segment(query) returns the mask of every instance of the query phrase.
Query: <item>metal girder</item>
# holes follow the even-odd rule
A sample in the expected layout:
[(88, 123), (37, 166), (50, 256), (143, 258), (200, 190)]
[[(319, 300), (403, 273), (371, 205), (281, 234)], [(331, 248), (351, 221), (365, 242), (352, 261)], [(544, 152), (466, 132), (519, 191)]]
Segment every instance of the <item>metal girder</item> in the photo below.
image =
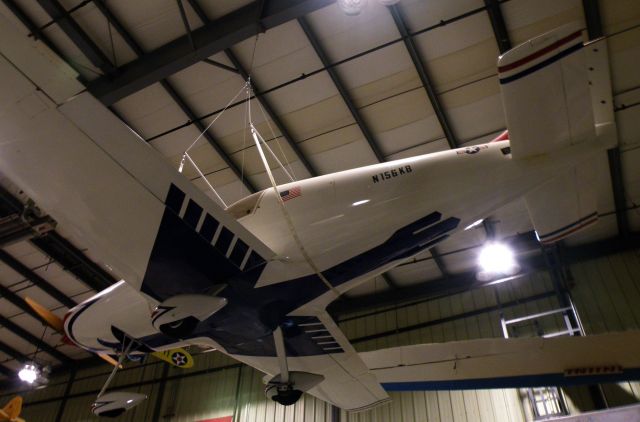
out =
[(20, 352), (14, 349), (10, 346), (4, 342), (0, 341), (0, 351), (16, 360), (20, 362), (25, 362), (29, 360), (27, 356), (24, 355)]
[(203, 62), (219, 68), (225, 70), (229, 71), (233, 73), (240, 74), (239, 70), (235, 68), (213, 60), (207, 58), (203, 60)]
[[(159, 81), (162, 87), (172, 99), (180, 108), (190, 121), (194, 122), (195, 127), (202, 133), (205, 139), (237, 177), (242, 180), (246, 188), (251, 192), (256, 192), (255, 186), (246, 178), (244, 178), (241, 171), (206, 128), (203, 122), (199, 120), (195, 114), (178, 93), (170, 82), (164, 79)], [(112, 12), (103, 0), (94, 0), (96, 6), (127, 44), (134, 52), (138, 56), (144, 56), (144, 51), (131, 35), (124, 27), (116, 16)]]
[(24, 301), (24, 299), (19, 296), (4, 285), (0, 284), (0, 297), (4, 298), (23, 311), (39, 321), (42, 321), (41, 317)]
[(58, 350), (36, 337), (4, 316), (0, 315), (0, 325), (37, 347), (38, 349), (47, 353), (64, 364), (71, 364), (73, 360)]
[(396, 4), (388, 7), (398, 30), (403, 38), (404, 43), (414, 65), (431, 104), (449, 145), (453, 149), (458, 148), (459, 144), (450, 125), (444, 109), (439, 101), (438, 96), (415, 43), (404, 21), (400, 8)]
[[(255, 96), (258, 100), (266, 113), (272, 121), (306, 169), (313, 176), (317, 176), (318, 173), (314, 166), (308, 160), (299, 147), (295, 140), (265, 97), (261, 93), (259, 86), (252, 79), (252, 86)], [(248, 80), (250, 76), (248, 72), (230, 48), (226, 48), (224, 51), (227, 57), (231, 62), (237, 72), (241, 75), (243, 79)], [(191, 7), (205, 26), (211, 22), (204, 11), (196, 0), (188, 0)]]
[(587, 28), (588, 36), (590, 40), (596, 39), (602, 37), (604, 34), (602, 27), (601, 18), (599, 10), (599, 4), (598, 0), (582, 0), (583, 7)]
[(59, 26), (64, 32), (90, 61), (96, 67), (106, 74), (111, 74), (117, 69), (110, 61), (102, 51), (91, 39), (67, 12), (61, 4), (56, 0), (37, 0), (39, 5), (43, 8), (52, 19), (56, 21)]
[[(477, 280), (475, 270), (463, 273), (454, 274), (438, 279), (421, 283), (380, 294), (374, 293), (367, 295), (335, 302), (329, 306), (329, 312), (333, 315), (340, 315), (362, 310), (394, 305), (419, 299), (459, 293), (470, 289), (487, 285)], [(627, 237), (616, 237), (583, 245), (565, 248), (561, 252), (561, 258), (564, 265), (595, 259), (600, 257), (640, 248), (640, 234), (633, 233)], [(519, 256), (518, 260), (524, 274), (548, 269), (547, 262), (542, 254), (532, 255), (523, 252), (541, 251), (539, 243), (535, 238), (534, 231), (510, 239), (511, 245)]]
[(52, 258), (57, 262), (66, 270), (72, 273), (81, 281), (94, 290), (100, 291), (114, 284), (117, 280), (91, 260), (81, 251), (57, 233), (53, 231), (44, 236), (32, 239), (31, 242), (46, 254)]
[(69, 308), (74, 307), (77, 303), (26, 266), (5, 251), (0, 248), (0, 261), (2, 261), (16, 272), (32, 282), (32, 283), (62, 304)]
[[(630, 228), (626, 210), (627, 208), (622, 165), (621, 158), (621, 152), (618, 146), (608, 150), (608, 159), (616, 213), (616, 217), (619, 234), (626, 237), (630, 232)], [(582, 1), (589, 39), (593, 40), (604, 36), (601, 17), (599, 10), (599, 4), (598, 0), (584, 0)]]
[(302, 16), (298, 21), (318, 57), (321, 61), (343, 100), (347, 106), (353, 118), (359, 127), (374, 154), (379, 162), (383, 162), (387, 161), (380, 147), (378, 142), (361, 115), (353, 100), (347, 90), (338, 73), (336, 68), (331, 65), (332, 64), (314, 32), (307, 20)]
[(89, 91), (104, 104), (108, 106), (117, 101), (196, 63), (259, 33), (309, 13), (333, 3), (336, 0), (271, 0), (267, 2), (256, 1), (244, 6), (193, 31), (192, 36), (197, 48), (193, 50), (187, 34), (152, 51), (120, 68), (117, 75), (99, 78), (89, 84)]
[(6, 367), (2, 365), (0, 365), (0, 373), (6, 376), (6, 377), (10, 377), (16, 374), (13, 371)]
[(507, 51), (512, 47), (503, 16), (500, 8), (500, 4), (498, 0), (484, 0), (487, 12), (489, 16), (494, 34), (500, 53), (503, 53)]

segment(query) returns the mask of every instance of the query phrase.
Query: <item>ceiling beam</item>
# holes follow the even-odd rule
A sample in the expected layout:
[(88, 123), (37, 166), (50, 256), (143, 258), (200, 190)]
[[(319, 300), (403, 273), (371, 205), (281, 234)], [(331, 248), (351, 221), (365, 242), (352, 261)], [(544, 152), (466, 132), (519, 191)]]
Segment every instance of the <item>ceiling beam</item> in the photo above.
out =
[(0, 374), (1, 374), (7, 377), (11, 377), (15, 375), (15, 372), (11, 370), (3, 365), (0, 365)]
[[(459, 293), (473, 288), (482, 287), (488, 283), (476, 280), (476, 271), (469, 271), (458, 274), (454, 274), (434, 280), (427, 281), (380, 294), (374, 293), (334, 302), (328, 308), (330, 313), (336, 317), (363, 310), (395, 305), (418, 300)], [(619, 236), (588, 244), (564, 248), (561, 252), (562, 262), (566, 265), (577, 263), (630, 250), (640, 249), (640, 234), (635, 233), (624, 238)], [(544, 257), (540, 252), (540, 246), (533, 231), (504, 240), (509, 242), (518, 255), (519, 264), (522, 269), (522, 275), (549, 269)]]
[(398, 5), (393, 5), (388, 7), (398, 30), (402, 37), (406, 48), (409, 54), (420, 79), (449, 145), (453, 149), (458, 148), (459, 144), (450, 124), (444, 109), (439, 100), (431, 79), (413, 38), (404, 21), (401, 10)]
[(0, 316), (0, 325), (32, 344), (40, 350), (45, 352), (61, 362), (65, 364), (71, 364), (73, 360), (60, 351), (41, 340), (13, 322), (9, 319), (1, 315)]
[[(625, 191), (623, 171), (621, 159), (621, 152), (618, 146), (607, 151), (616, 213), (616, 218), (619, 235), (624, 236), (629, 235), (630, 229), (627, 212), (626, 195)], [(594, 40), (604, 36), (598, 0), (583, 0), (582, 2), (587, 28), (589, 40)]]
[(268, 1), (255, 1), (192, 31), (192, 37), (197, 48), (193, 50), (187, 34), (164, 45), (121, 67), (117, 75), (99, 78), (89, 84), (89, 91), (104, 104), (108, 106), (146, 87), (255, 35), (302, 16), (333, 3), (336, 0), (272, 0)]
[[(208, 130), (202, 120), (200, 120), (168, 80), (163, 79), (159, 81), (162, 87), (187, 117), (195, 126), (209, 144), (223, 160), (229, 168), (251, 193), (256, 192), (256, 188), (248, 179), (244, 177), (239, 167), (235, 164), (231, 158), (222, 148), (220, 144)], [(121, 23), (119, 19), (116, 17), (103, 0), (94, 0), (95, 5), (128, 45), (138, 57), (146, 55), (142, 48)]]
[(40, 322), (44, 322), (43, 321), (40, 316), (25, 302), (23, 298), (19, 296), (14, 292), (4, 285), (0, 284), (0, 297), (5, 299), (14, 305)]
[(37, 0), (38, 3), (58, 25), (95, 67), (99, 69), (106, 75), (112, 75), (116, 70), (116, 68), (97, 45), (90, 38), (67, 12), (63, 6), (56, 0)]
[(114, 284), (117, 280), (111, 275), (90, 259), (81, 251), (53, 230), (44, 236), (32, 239), (31, 242), (46, 254), (57, 262), (67, 271), (71, 273), (88, 286), (96, 291), (100, 291)]
[[(289, 131), (264, 95), (261, 94), (261, 90), (255, 80), (251, 80), (252, 86), (255, 96), (268, 116), (282, 135), (311, 176), (318, 176), (318, 171), (306, 157)], [(227, 57), (231, 62), (235, 71), (246, 81), (251, 76), (244, 66), (230, 48), (226, 48), (224, 51)], [(211, 22), (205, 12), (196, 0), (188, 0), (191, 7), (205, 26)]]
[(501, 54), (507, 51), (512, 47), (506, 26), (504, 18), (501, 11), (499, 0), (484, 0), (485, 5), (499, 50)]
[(59, 302), (68, 308), (74, 307), (77, 303), (74, 301), (61, 291), (52, 285), (29, 268), (5, 251), (0, 248), (0, 260), (16, 272), (33, 283), (36, 286), (45, 292)]
[(351, 114), (353, 118), (359, 127), (366, 140), (373, 152), (379, 162), (383, 162), (387, 161), (383, 153), (380, 148), (378, 141), (361, 115), (355, 103), (346, 88), (336, 68), (332, 64), (329, 58), (306, 18), (300, 17), (298, 21), (316, 54), (320, 59), (322, 63)]
[(29, 358), (2, 341), (0, 341), (0, 352), (1, 352), (11, 357), (17, 361), (21, 362), (21, 363), (29, 361)]

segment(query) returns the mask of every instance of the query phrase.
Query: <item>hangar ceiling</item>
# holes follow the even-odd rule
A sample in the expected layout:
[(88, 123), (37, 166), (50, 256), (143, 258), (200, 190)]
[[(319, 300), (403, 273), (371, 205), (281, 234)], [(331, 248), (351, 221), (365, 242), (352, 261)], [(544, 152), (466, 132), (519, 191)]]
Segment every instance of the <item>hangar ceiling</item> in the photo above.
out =
[[(245, 137), (245, 107), (241, 101), (232, 102), (221, 118), (205, 130), (251, 76), (256, 96), (251, 100), (255, 124), (277, 154), (298, 179), (426, 153), (487, 142), (506, 129), (496, 70), (496, 57), (514, 45), (567, 22), (581, 21), (590, 39), (607, 37), (619, 147), (602, 156), (597, 164), (600, 224), (567, 240), (567, 260), (578, 260), (638, 245), (640, 185), (640, 71), (640, 4), (632, 0), (456, 0), (403, 0), (389, 8), (371, 0), (359, 16), (346, 16), (332, 0), (139, 0), (45, 0), (31, 1), (1, 0), (0, 12), (36, 41), (44, 43), (72, 67), (86, 87), (132, 129), (177, 168), (185, 149), (204, 131), (204, 135), (191, 153), (206, 178), (229, 204), (270, 185), (253, 146)], [(38, 347), (38, 356), (57, 365), (88, 357), (87, 353), (60, 343), (60, 336), (44, 331), (40, 322), (20, 300), (29, 295), (60, 315), (118, 278), (60, 227), (40, 237), (36, 229), (46, 222), (46, 214), (24, 213), (26, 199), (10, 181), (2, 179), (2, 213), (0, 261), (0, 372), (9, 377)], [(476, 249), (488, 236), (482, 226), (459, 234), (392, 271), (353, 290), (333, 308), (337, 312), (364, 306), (371, 307), (473, 285)], [(545, 264), (534, 256), (538, 249), (524, 203), (516, 202), (488, 217), (497, 236), (514, 240), (528, 269), (543, 269)], [(183, 172), (199, 187), (209, 194), (204, 180), (188, 165)], [(284, 182), (283, 173), (275, 170), (280, 182)]]

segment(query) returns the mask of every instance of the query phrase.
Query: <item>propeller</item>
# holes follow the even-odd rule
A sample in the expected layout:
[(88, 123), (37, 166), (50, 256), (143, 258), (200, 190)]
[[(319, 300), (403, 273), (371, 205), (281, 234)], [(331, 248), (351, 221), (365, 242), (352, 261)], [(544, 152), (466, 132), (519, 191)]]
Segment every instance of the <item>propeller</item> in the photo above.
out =
[[(42, 319), (48, 325), (63, 336), (62, 341), (67, 344), (74, 345), (67, 336), (64, 330), (64, 323), (63, 319), (56, 315), (48, 309), (29, 297), (25, 297), (24, 300)], [(111, 365), (121, 367), (121, 365), (118, 366), (118, 362), (106, 353), (96, 353), (99, 357)]]
[[(41, 318), (47, 325), (63, 336), (62, 341), (67, 344), (76, 346), (67, 336), (64, 330), (64, 323), (63, 319), (56, 315), (48, 309), (29, 297), (25, 297), (24, 300)], [(153, 352), (151, 355), (174, 366), (182, 368), (189, 368), (193, 366), (194, 362), (193, 357), (185, 350), (181, 348), (177, 348), (161, 352)], [(105, 353), (95, 353), (102, 359), (108, 363), (121, 369), (123, 365), (119, 365), (117, 360)]]

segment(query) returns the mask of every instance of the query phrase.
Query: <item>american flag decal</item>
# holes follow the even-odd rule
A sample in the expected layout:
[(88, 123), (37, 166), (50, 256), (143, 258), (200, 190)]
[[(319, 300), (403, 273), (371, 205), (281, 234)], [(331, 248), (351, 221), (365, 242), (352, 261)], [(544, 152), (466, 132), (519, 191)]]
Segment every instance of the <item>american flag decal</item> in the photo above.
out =
[(281, 192), (280, 193), (281, 199), (285, 202), (291, 199), (301, 196), (301, 187), (297, 186)]

